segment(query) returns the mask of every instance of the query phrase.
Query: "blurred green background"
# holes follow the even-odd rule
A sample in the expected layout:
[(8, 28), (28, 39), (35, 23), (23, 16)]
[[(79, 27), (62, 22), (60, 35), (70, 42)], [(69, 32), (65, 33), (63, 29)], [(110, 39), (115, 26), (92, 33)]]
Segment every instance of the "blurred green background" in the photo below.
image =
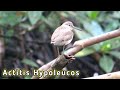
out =
[[(57, 53), (56, 48), (52, 45), (50, 43), (50, 39), (52, 34), (54, 30), (64, 22), (68, 20), (72, 21), (73, 22), (75, 26), (82, 28), (84, 31), (78, 32), (80, 31), (76, 31), (74, 39), (70, 45), (71, 45), (77, 40), (84, 39), (96, 36), (119, 28), (120, 26), (120, 11), (0, 11), (0, 42), (2, 45), (0, 48), (1, 52), (0, 53), (0, 71), (1, 75), (0, 78), (12, 78), (27, 79), (31, 78), (32, 75), (28, 77), (29, 76), (19, 76), (15, 77), (13, 76), (3, 77), (2, 75), (2, 71), (4, 68), (8, 69), (8, 70), (17, 68), (30, 70), (31, 71), (33, 69), (37, 69), (57, 57)], [(58, 77), (61, 78), (83, 78), (92, 76), (97, 73), (98, 74), (102, 74), (115, 71), (119, 71), (120, 69), (120, 37), (118, 37), (94, 45), (86, 48), (76, 54), (76, 60), (66, 66), (67, 71), (68, 70), (79, 70), (80, 72), (80, 76), (78, 77)]]

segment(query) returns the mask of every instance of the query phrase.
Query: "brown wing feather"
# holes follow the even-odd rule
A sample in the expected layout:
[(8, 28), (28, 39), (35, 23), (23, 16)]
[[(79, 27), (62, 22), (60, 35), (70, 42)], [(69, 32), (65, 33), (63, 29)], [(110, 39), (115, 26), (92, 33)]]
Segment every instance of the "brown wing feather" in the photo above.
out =
[(66, 27), (62, 27), (64, 26), (60, 27), (62, 26), (58, 27), (53, 33), (51, 37), (51, 41), (55, 41), (53, 40), (56, 39), (58, 37), (63, 35), (63, 34), (66, 30), (65, 31)]
[[(54, 42), (54, 45), (61, 45), (59, 46), (65, 45), (66, 42), (65, 41), (71, 40), (69, 39), (73, 37), (73, 33), (71, 29), (72, 28), (65, 27), (61, 26), (63, 27), (58, 27), (54, 32), (52, 35), (51, 40), (51, 42)], [(72, 42), (70, 41), (66, 43)]]
[(59, 33), (57, 32), (60, 32), (60, 27), (58, 27), (53, 33), (51, 37), (51, 41), (55, 41), (54, 40), (58, 35), (59, 37)]

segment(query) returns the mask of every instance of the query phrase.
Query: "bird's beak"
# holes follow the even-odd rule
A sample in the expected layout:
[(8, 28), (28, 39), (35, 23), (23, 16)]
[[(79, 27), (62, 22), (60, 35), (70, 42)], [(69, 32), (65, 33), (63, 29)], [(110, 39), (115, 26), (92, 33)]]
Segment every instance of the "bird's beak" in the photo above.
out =
[(73, 29), (81, 31), (83, 30), (77, 27), (73, 26)]

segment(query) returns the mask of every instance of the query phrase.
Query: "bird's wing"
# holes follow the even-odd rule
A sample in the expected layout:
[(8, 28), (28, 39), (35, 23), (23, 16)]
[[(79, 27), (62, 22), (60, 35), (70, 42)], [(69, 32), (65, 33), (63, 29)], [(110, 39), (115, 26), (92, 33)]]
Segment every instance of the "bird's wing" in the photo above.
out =
[(73, 39), (73, 32), (68, 31), (66, 35), (65, 33), (64, 40), (66, 41), (71, 39), (69, 38)]
[(68, 43), (71, 42), (70, 38), (72, 39), (73, 37), (73, 33), (70, 32), (72, 32), (71, 29), (72, 28), (64, 27), (58, 27), (54, 32), (51, 38), (51, 42), (54, 42), (58, 44), (58, 43), (62, 45), (64, 45), (64, 41), (69, 40), (70, 40)]
[(53, 33), (51, 37), (51, 41), (54, 41), (57, 37), (61, 36), (63, 31), (65, 31), (62, 29), (66, 29), (62, 27), (58, 27)]

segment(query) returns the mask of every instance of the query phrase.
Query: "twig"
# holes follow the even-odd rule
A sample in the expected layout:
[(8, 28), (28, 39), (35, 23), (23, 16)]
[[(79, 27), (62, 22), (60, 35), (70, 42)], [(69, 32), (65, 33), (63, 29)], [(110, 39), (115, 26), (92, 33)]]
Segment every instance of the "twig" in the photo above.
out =
[[(99, 43), (106, 40), (105, 40), (112, 39), (112, 38), (119, 37), (120, 36), (120, 28), (116, 30), (98, 36), (92, 37), (88, 39), (85, 39), (85, 40), (79, 40), (79, 41), (77, 41), (73, 44), (73, 47), (68, 50), (67, 51), (62, 57), (64, 57), (64, 58), (59, 58), (60, 56), (59, 55), (57, 59), (55, 59), (47, 64), (39, 68), (40, 69), (44, 67), (44, 69), (41, 70), (49, 70), (52, 67), (53, 64), (55, 64), (54, 67), (55, 65), (59, 65), (59, 66), (65, 66), (60, 69), (64, 68), (68, 64), (69, 61), (66, 62), (66, 63), (61, 63), (61, 64), (64, 64), (64, 65), (60, 65), (60, 63), (56, 61), (58, 61), (58, 59), (59, 59), (59, 61), (61, 61), (61, 62), (65, 62), (66, 60), (64, 58), (67, 58), (64, 56), (75, 55), (78, 52), (84, 48), (96, 44), (96, 43)], [(32, 77), (32, 79), (38, 78), (38, 77)], [(59, 63), (59, 64), (56, 64), (56, 63)], [(48, 65), (50, 66), (48, 67)], [(56, 69), (56, 68), (53, 68)]]
[(92, 77), (84, 78), (82, 79), (120, 79), (120, 71), (116, 72), (114, 72), (101, 75)]

